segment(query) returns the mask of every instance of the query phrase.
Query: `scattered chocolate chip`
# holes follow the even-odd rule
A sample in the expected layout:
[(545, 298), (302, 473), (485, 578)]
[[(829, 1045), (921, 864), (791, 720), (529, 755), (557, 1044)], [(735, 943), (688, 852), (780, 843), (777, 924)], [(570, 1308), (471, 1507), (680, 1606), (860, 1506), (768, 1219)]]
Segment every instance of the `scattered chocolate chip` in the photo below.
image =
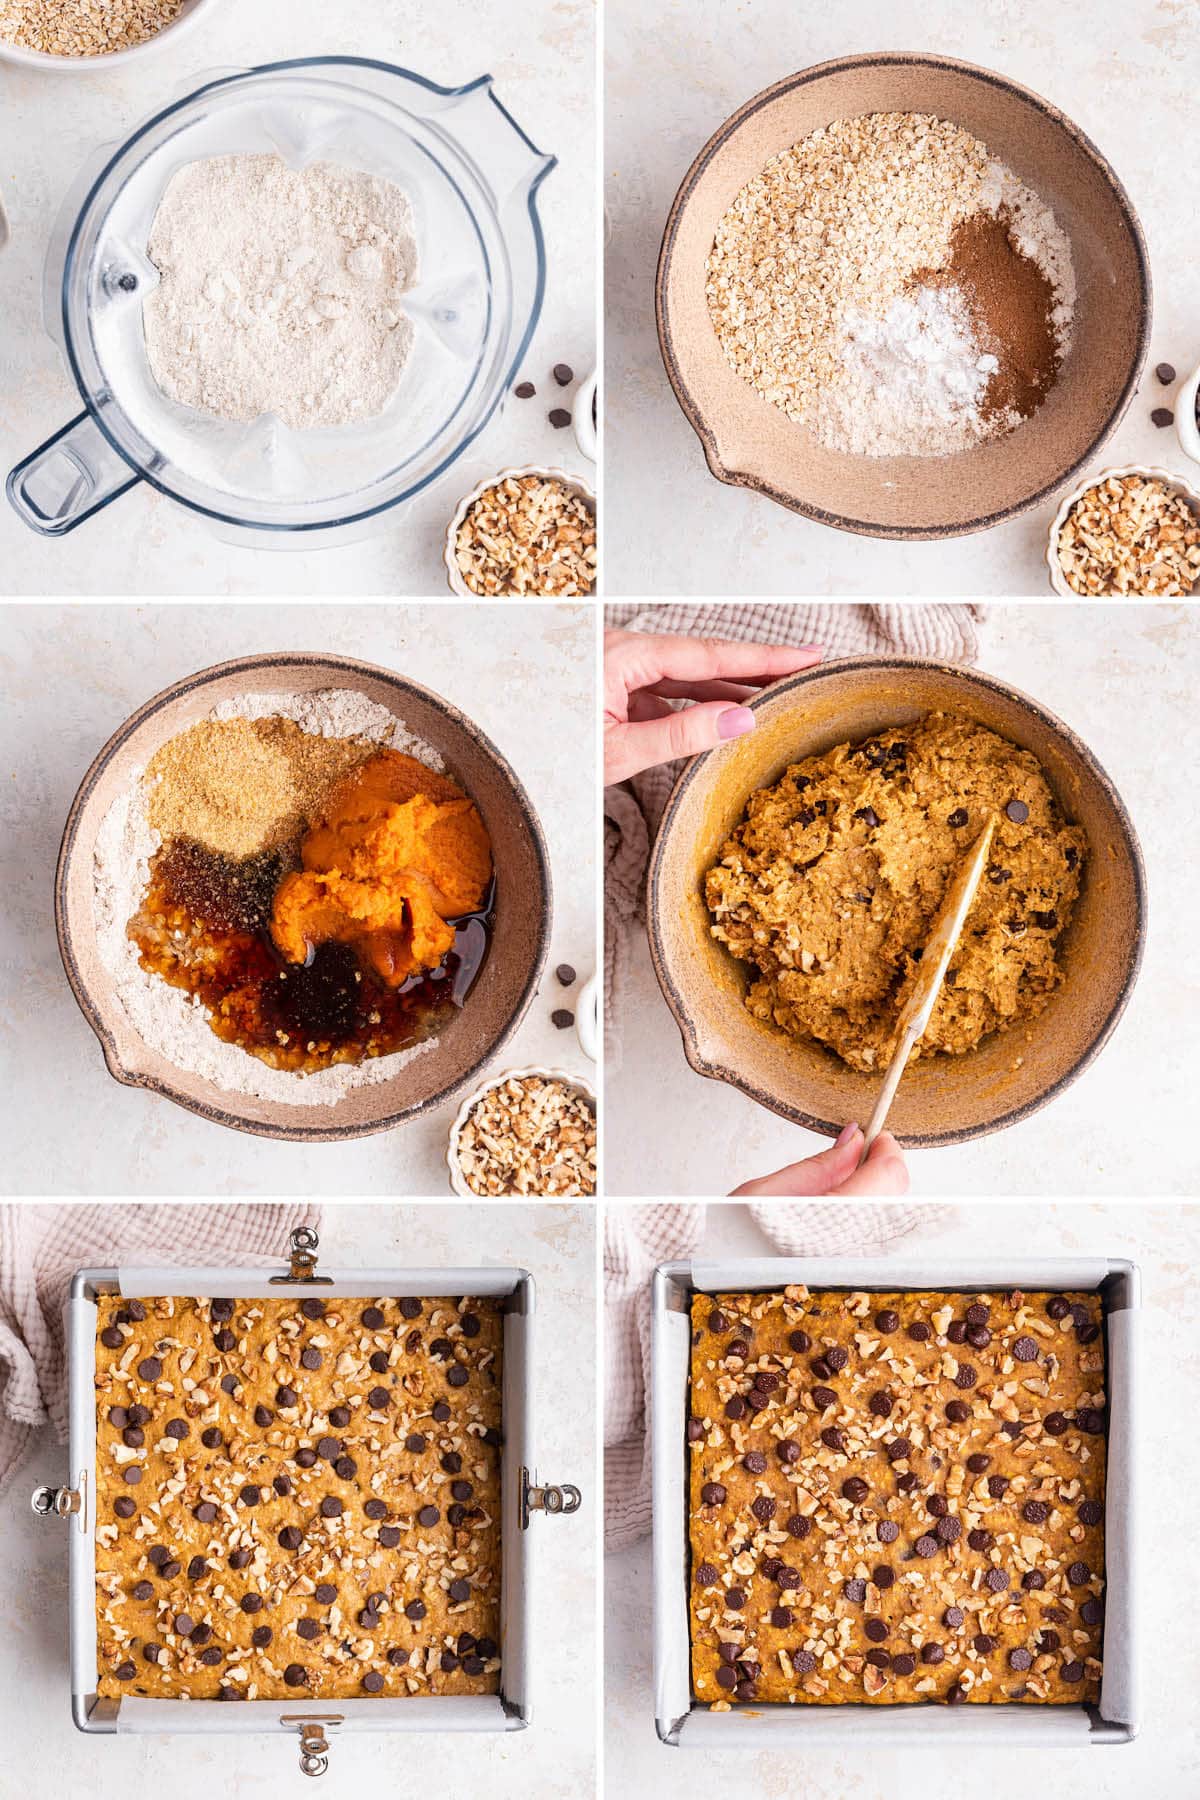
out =
[(900, 1528), (898, 1522), (888, 1519), (880, 1519), (876, 1525), (876, 1534), (879, 1541), (884, 1544), (894, 1543), (899, 1537)]
[(1066, 1682), (1074, 1684), (1083, 1680), (1085, 1671), (1083, 1662), (1077, 1661), (1071, 1661), (1064, 1664), (1060, 1672), (1062, 1679)]
[(1040, 1570), (1032, 1569), (1023, 1574), (1021, 1584), (1024, 1591), (1037, 1591), (1045, 1588), (1045, 1577)]
[(333, 1518), (341, 1516), (343, 1512), (343, 1502), (336, 1496), (325, 1496), (320, 1503), (320, 1514), (326, 1518)]
[(810, 1673), (816, 1668), (816, 1659), (814, 1654), (805, 1649), (797, 1649), (792, 1654), (792, 1662), (795, 1672), (801, 1676)]
[(162, 1373), (162, 1362), (156, 1357), (149, 1357), (142, 1360), (137, 1366), (137, 1372), (140, 1379), (149, 1383), (158, 1381)]
[(794, 1514), (788, 1518), (786, 1528), (790, 1536), (795, 1539), (800, 1540), (808, 1536), (812, 1528), (812, 1522), (810, 1518), (804, 1515)]
[(322, 1365), (322, 1357), (320, 1351), (309, 1345), (301, 1352), (300, 1361), (302, 1366), (307, 1370), (314, 1371), (320, 1369)]
[(866, 1582), (859, 1578), (851, 1578), (845, 1582), (843, 1589), (844, 1596), (847, 1601), (854, 1604), (860, 1604), (864, 1602), (866, 1597)]
[(145, 1442), (145, 1434), (140, 1427), (130, 1425), (125, 1428), (122, 1434), (123, 1441), (126, 1446), (132, 1448), (141, 1448)]
[(1022, 1517), (1028, 1523), (1037, 1525), (1044, 1524), (1049, 1516), (1050, 1509), (1048, 1504), (1042, 1501), (1032, 1499), (1025, 1502), (1022, 1511)]
[(1052, 1629), (1044, 1629), (1039, 1634), (1037, 1641), (1037, 1648), (1044, 1653), (1050, 1653), (1061, 1647), (1061, 1639), (1058, 1633)]
[(120, 1349), (124, 1342), (123, 1333), (116, 1325), (104, 1327), (100, 1334), (100, 1341), (106, 1347), (112, 1349)]
[(778, 1444), (777, 1451), (780, 1462), (787, 1466), (793, 1465), (800, 1460), (801, 1452), (800, 1445), (793, 1439), (784, 1439)]
[(996, 1639), (985, 1633), (979, 1633), (972, 1639), (972, 1646), (976, 1653), (982, 1656), (987, 1656), (993, 1653), (996, 1647)]
[(856, 819), (862, 819), (868, 828), (872, 830), (879, 826), (880, 820), (874, 809), (868, 806), (856, 810), (852, 816)]
[(237, 1341), (236, 1334), (227, 1328), (223, 1328), (214, 1334), (214, 1345), (220, 1352), (229, 1352), (236, 1348)]
[(953, 1423), (965, 1423), (970, 1417), (970, 1407), (964, 1402), (957, 1400), (951, 1400), (945, 1407), (946, 1418)]
[(1017, 824), (1024, 823), (1029, 817), (1029, 806), (1021, 800), (1013, 798), (1005, 805), (1005, 812), (1009, 820)]
[(212, 1523), (217, 1518), (217, 1508), (215, 1504), (210, 1502), (201, 1502), (193, 1510), (193, 1516), (199, 1522), (205, 1524)]
[(534, 384), (526, 380), (516, 385), (513, 391), (516, 397), (523, 399), (534, 397), (536, 390)]
[(925, 1321), (915, 1320), (907, 1327), (907, 1335), (913, 1342), (928, 1342), (932, 1336), (932, 1329)]
[(949, 827), (956, 829), (964, 827), (968, 822), (969, 814), (966, 808), (960, 807), (953, 810), (949, 815), (946, 822)]
[(875, 1319), (876, 1328), (885, 1335), (892, 1333), (898, 1329), (900, 1322), (899, 1316), (894, 1310), (886, 1309), (876, 1314)]
[(884, 1447), (889, 1460), (893, 1463), (907, 1459), (911, 1455), (912, 1447), (910, 1440), (904, 1437), (896, 1437)]
[(1089, 1565), (1083, 1561), (1076, 1561), (1071, 1564), (1067, 1571), (1067, 1578), (1070, 1585), (1074, 1587), (1087, 1585), (1091, 1578), (1091, 1571)]
[(289, 1551), (298, 1549), (303, 1541), (303, 1534), (299, 1527), (292, 1525), (283, 1527), (278, 1534), (277, 1541), (282, 1548)]
[(298, 1396), (297, 1391), (288, 1386), (280, 1386), (276, 1391), (276, 1403), (280, 1408), (289, 1409), (296, 1407), (298, 1403)]
[(995, 1593), (1003, 1592), (1008, 1588), (1010, 1578), (1006, 1571), (993, 1567), (988, 1570), (984, 1578), (985, 1584), (989, 1590)]
[(127, 1496), (118, 1496), (113, 1503), (113, 1510), (118, 1517), (126, 1519), (134, 1516), (137, 1511), (136, 1504), (132, 1498)]
[(845, 1453), (845, 1441), (843, 1433), (837, 1427), (825, 1427), (820, 1434), (822, 1443), (828, 1448), (840, 1453)]
[(130, 1661), (124, 1661), (116, 1667), (115, 1675), (118, 1680), (126, 1681), (133, 1679), (136, 1673), (136, 1668), (134, 1663)]
[(1176, 369), (1168, 362), (1160, 362), (1155, 369), (1155, 374), (1161, 385), (1168, 386), (1176, 380)]
[(968, 1544), (971, 1549), (978, 1552), (985, 1552), (991, 1549), (995, 1542), (993, 1534), (988, 1530), (981, 1528), (974, 1528), (968, 1534)]
[(271, 1424), (274, 1416), (270, 1409), (260, 1403), (255, 1407), (254, 1416), (255, 1424), (264, 1429)]
[(240, 1489), (239, 1497), (242, 1503), (250, 1508), (256, 1506), (260, 1503), (261, 1494), (258, 1486), (251, 1484), (247, 1484)]
[(987, 1484), (989, 1496), (994, 1499), (1002, 1499), (1009, 1486), (1009, 1478), (998, 1474), (989, 1476)]
[(745, 1596), (743, 1590), (739, 1588), (731, 1588), (726, 1591), (725, 1600), (726, 1607), (731, 1610), (739, 1611), (745, 1606)]
[[(202, 1651), (199, 1660), (204, 1666), (218, 1666), (224, 1658), (224, 1651), (219, 1646), (212, 1646)], [(265, 1627), (259, 1628), (268, 1632), (268, 1637), (266, 1641), (270, 1641), (270, 1628)]]
[(1172, 409), (1165, 407), (1158, 407), (1151, 411), (1150, 418), (1153, 425), (1160, 429), (1170, 426), (1174, 420), (1174, 415)]
[(548, 417), (550, 424), (556, 429), (562, 429), (571, 424), (571, 413), (563, 408), (555, 408), (549, 412)]
[[(948, 1341), (956, 1345), (960, 1345), (966, 1341), (968, 1336), (968, 1328), (964, 1321), (952, 1321), (948, 1327), (946, 1334)], [(987, 1328), (973, 1328), (977, 1330)]]
[(1085, 1499), (1078, 1506), (1077, 1515), (1081, 1523), (1089, 1527), (1098, 1525), (1101, 1521), (1103, 1514), (1102, 1504), (1098, 1501), (1090, 1499)]
[(131, 1464), (123, 1472), (123, 1480), (130, 1485), (139, 1485), (142, 1479), (142, 1470), (139, 1465)]
[(808, 1334), (802, 1330), (796, 1330), (789, 1335), (789, 1344), (791, 1349), (798, 1354), (805, 1354), (811, 1347), (812, 1340)]
[(811, 1397), (818, 1410), (825, 1411), (837, 1405), (838, 1397), (835, 1391), (822, 1385), (817, 1385), (811, 1391)]
[(293, 1687), (301, 1687), (307, 1685), (308, 1679), (308, 1672), (304, 1665), (292, 1663), (285, 1668), (283, 1677), (286, 1685)]
[(940, 1543), (947, 1545), (958, 1541), (962, 1532), (962, 1525), (958, 1518), (951, 1516), (946, 1516), (939, 1519), (935, 1528), (935, 1534)]
[(716, 1506), (722, 1505), (727, 1496), (727, 1491), (723, 1484), (712, 1482), (704, 1484), (701, 1490), (701, 1500), (705, 1505)]
[(875, 1416), (883, 1418), (889, 1417), (894, 1407), (894, 1398), (888, 1390), (877, 1390), (870, 1395), (868, 1402), (870, 1412)]
[(894, 1657), (892, 1664), (893, 1672), (900, 1677), (908, 1677), (915, 1673), (916, 1667), (916, 1659), (910, 1654), (904, 1653)]
[(553, 374), (555, 382), (561, 387), (566, 387), (574, 380), (574, 373), (572, 368), (564, 363), (554, 365)]
[(1010, 1651), (1008, 1659), (1009, 1665), (1013, 1670), (1022, 1672), (1032, 1668), (1033, 1658), (1030, 1652), (1026, 1648), (1017, 1647)]
[(965, 1616), (963, 1610), (955, 1605), (950, 1605), (943, 1615), (943, 1622), (949, 1629), (956, 1630), (962, 1626)]
[(135, 1584), (132, 1590), (132, 1596), (135, 1600), (144, 1601), (151, 1599), (154, 1594), (154, 1588), (151, 1582), (144, 1579)]
[(244, 1594), (239, 1603), (242, 1611), (247, 1614), (254, 1614), (262, 1610), (264, 1603), (262, 1597), (253, 1593)]
[(851, 1477), (843, 1482), (841, 1492), (843, 1497), (854, 1505), (861, 1505), (870, 1492), (867, 1482), (858, 1477)]

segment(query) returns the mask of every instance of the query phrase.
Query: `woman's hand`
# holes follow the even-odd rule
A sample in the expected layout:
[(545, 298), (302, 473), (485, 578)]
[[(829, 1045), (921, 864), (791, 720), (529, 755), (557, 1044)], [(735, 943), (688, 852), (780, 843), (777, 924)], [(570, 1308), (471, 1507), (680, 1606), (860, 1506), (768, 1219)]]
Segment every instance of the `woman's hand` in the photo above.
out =
[(734, 1197), (807, 1197), (902, 1196), (909, 1191), (909, 1176), (901, 1149), (892, 1135), (884, 1131), (875, 1140), (862, 1166), (858, 1167), (864, 1139), (863, 1131), (855, 1124), (847, 1126), (831, 1148), (732, 1190)]
[[(752, 730), (756, 719), (744, 702), (770, 682), (818, 663), (824, 654), (820, 648), (767, 646), (712, 639), (612, 631), (605, 636), (604, 723), (605, 785), (621, 782), (652, 766), (700, 753)], [(696, 703), (678, 711), (668, 703), (682, 698)]]

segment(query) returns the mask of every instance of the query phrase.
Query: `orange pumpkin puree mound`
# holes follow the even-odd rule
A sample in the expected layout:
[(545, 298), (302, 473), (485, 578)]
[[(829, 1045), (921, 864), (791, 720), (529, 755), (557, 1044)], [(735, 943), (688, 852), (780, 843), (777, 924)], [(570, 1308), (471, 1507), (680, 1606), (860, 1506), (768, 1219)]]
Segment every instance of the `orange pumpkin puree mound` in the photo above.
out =
[(302, 869), (284, 877), (275, 894), (271, 936), (287, 961), (304, 963), (313, 949), (329, 940), (350, 943), (388, 986), (398, 986), (415, 972), (436, 967), (454, 944), (454, 927), (447, 921), (482, 907), (492, 872), (491, 841), (476, 807), (455, 783), (408, 756), (386, 749), (348, 776), (335, 791), (326, 818), (306, 834), (301, 845)]

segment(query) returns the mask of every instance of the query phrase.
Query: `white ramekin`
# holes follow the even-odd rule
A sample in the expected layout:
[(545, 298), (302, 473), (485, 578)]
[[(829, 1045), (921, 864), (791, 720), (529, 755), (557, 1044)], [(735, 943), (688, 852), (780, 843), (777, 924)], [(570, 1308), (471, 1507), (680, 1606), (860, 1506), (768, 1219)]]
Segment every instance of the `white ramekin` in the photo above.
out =
[(220, 0), (186, 0), (183, 9), (172, 22), (143, 42), (103, 55), (75, 57), (64, 57), (33, 50), (0, 40), (0, 62), (7, 62), (24, 67), (63, 73), (89, 72), (117, 67), (143, 57), (167, 42), (174, 42), (182, 32), (193, 27), (201, 17), (216, 7)]
[(599, 1062), (600, 1015), (599, 1010), (599, 988), (597, 976), (593, 974), (582, 986), (577, 997), (575, 1009), (575, 1030), (580, 1047), (591, 1062)]
[(455, 555), (455, 542), (458, 530), (472, 504), (488, 489), (507, 479), (535, 476), (545, 480), (555, 480), (584, 500), (595, 518), (596, 504), (595, 493), (587, 483), (557, 467), (541, 466), (524, 466), (504, 469), (482, 480), (462, 499), (451, 518), (446, 534), (443, 559), (451, 591), (461, 597), (483, 601), (490, 597), (473, 593), (458, 571)]
[(597, 372), (594, 368), (579, 385), (572, 408), (572, 422), (575, 438), (581, 454), (594, 463), (598, 461), (598, 434), (595, 416), (598, 392), (598, 381)]
[(1200, 431), (1197, 426), (1196, 414), (1197, 396), (1200, 391), (1200, 365), (1196, 366), (1179, 387), (1174, 400), (1174, 414), (1176, 435), (1182, 451), (1193, 461), (1200, 463)]
[(1059, 533), (1071, 509), (1088, 491), (1110, 479), (1136, 475), (1159, 481), (1188, 500), (1200, 521), (1200, 491), (1184, 478), (1160, 466), (1130, 465), (1100, 469), (1081, 482), (1061, 503), (1050, 527), (1046, 553), (1046, 560), (1051, 590), (1058, 596), (1077, 601), (1088, 599), (1069, 586), (1059, 566), (1056, 547)]
[(535, 1076), (547, 1080), (557, 1080), (588, 1100), (594, 1112), (597, 1104), (595, 1091), (587, 1080), (560, 1068), (544, 1066), (537, 1066), (506, 1070), (488, 1079), (462, 1103), (451, 1127), (446, 1158), (451, 1190), (459, 1197), (477, 1201), (485, 1198), (470, 1188), (463, 1176), (458, 1161), (458, 1148), (460, 1133), (475, 1105), (492, 1089), (503, 1085), (510, 1080)]

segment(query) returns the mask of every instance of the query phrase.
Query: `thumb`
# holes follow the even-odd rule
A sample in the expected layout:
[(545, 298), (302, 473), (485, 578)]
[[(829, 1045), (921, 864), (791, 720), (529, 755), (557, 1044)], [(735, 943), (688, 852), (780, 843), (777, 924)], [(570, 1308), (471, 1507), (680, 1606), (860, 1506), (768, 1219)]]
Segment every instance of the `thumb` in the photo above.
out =
[(764, 1177), (746, 1183), (734, 1190), (732, 1197), (814, 1197), (844, 1191), (841, 1185), (852, 1177), (862, 1150), (863, 1134), (857, 1124), (846, 1127), (835, 1144), (819, 1154), (784, 1167)]
[(749, 708), (722, 701), (710, 701), (671, 711), (661, 718), (626, 726), (621, 734), (624, 740), (622, 748), (628, 759), (639, 769), (696, 755), (749, 732), (755, 726), (755, 716)]

